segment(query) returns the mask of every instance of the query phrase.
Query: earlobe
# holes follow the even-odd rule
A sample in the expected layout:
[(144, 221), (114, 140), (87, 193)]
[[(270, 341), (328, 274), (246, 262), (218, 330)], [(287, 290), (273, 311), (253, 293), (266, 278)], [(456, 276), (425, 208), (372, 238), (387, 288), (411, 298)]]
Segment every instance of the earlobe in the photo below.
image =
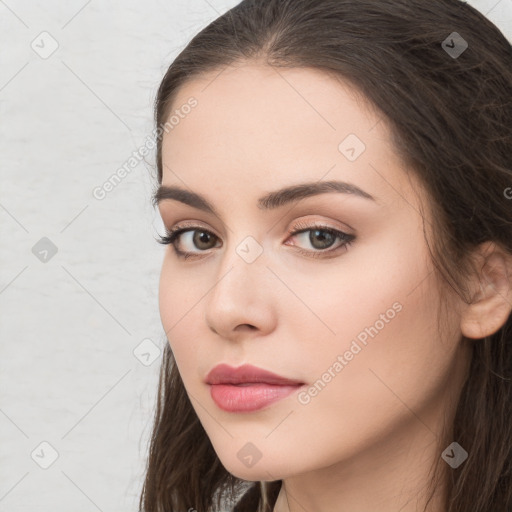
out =
[(473, 339), (480, 339), (495, 333), (505, 324), (512, 311), (512, 256), (496, 244), (492, 242), (485, 242), (478, 247), (475, 256), (477, 260), (476, 268), (478, 272), (473, 279), (473, 294), (469, 304), (466, 304), (461, 316), (461, 332), (465, 337)]

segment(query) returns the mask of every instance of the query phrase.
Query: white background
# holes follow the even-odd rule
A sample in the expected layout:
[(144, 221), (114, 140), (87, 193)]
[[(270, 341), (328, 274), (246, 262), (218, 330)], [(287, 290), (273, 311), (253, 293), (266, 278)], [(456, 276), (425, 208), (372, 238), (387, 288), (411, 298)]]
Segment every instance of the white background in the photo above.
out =
[[(141, 342), (146, 361), (167, 343), (158, 312), (158, 280), (164, 248), (153, 240), (161, 223), (149, 200), (155, 184), (154, 151), (101, 200), (94, 198), (92, 190), (103, 185), (144, 143), (153, 130), (152, 106), (157, 87), (169, 64), (195, 33), (239, 0), (131, 0), (107, 2), (79, 0), (65, 2), (0, 0), (0, 437), (0, 511), (83, 512), (136, 511), (141, 488), (161, 356), (147, 366), (133, 354)], [(512, 0), (470, 1), (512, 40)], [(45, 236), (58, 248), (56, 254), (43, 263), (31, 250)], [(30, 45), (51, 49), (51, 40), (39, 35), (46, 30), (59, 46), (49, 58), (41, 58)], [(49, 443), (59, 456), (46, 470), (40, 466), (52, 462), (52, 448), (41, 443)]]

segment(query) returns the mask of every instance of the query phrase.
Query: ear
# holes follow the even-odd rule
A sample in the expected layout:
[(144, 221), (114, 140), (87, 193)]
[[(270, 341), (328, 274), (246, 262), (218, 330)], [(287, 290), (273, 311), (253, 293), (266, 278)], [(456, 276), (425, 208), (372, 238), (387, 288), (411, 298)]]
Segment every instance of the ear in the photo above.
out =
[(512, 255), (507, 252), (493, 242), (485, 242), (475, 249), (474, 257), (477, 272), (471, 279), (470, 287), (472, 294), (469, 304), (465, 304), (461, 316), (461, 332), (466, 338), (480, 339), (495, 333), (505, 324), (512, 310)]

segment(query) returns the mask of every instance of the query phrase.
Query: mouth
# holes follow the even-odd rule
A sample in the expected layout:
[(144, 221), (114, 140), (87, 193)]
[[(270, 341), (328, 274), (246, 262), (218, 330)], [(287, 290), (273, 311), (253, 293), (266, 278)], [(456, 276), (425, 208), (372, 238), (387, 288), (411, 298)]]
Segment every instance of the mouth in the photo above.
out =
[(213, 368), (206, 377), (205, 381), (210, 387), (210, 393), (213, 400), (220, 409), (229, 412), (250, 412), (262, 409), (284, 398), (305, 385), (302, 381), (287, 378), (251, 365), (246, 365), (236, 368), (221, 364)]

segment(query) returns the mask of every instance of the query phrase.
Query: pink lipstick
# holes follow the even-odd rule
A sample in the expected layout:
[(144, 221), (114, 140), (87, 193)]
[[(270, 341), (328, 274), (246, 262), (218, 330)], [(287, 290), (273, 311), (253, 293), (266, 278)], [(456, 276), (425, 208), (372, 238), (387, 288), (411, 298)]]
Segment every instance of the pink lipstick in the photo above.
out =
[(221, 364), (214, 367), (205, 378), (205, 382), (210, 385), (210, 392), (212, 398), (220, 409), (230, 412), (252, 412), (263, 408), (287, 396), (301, 387), (304, 383), (300, 381), (286, 378), (251, 365), (243, 365), (237, 368), (231, 367), (225, 364)]

